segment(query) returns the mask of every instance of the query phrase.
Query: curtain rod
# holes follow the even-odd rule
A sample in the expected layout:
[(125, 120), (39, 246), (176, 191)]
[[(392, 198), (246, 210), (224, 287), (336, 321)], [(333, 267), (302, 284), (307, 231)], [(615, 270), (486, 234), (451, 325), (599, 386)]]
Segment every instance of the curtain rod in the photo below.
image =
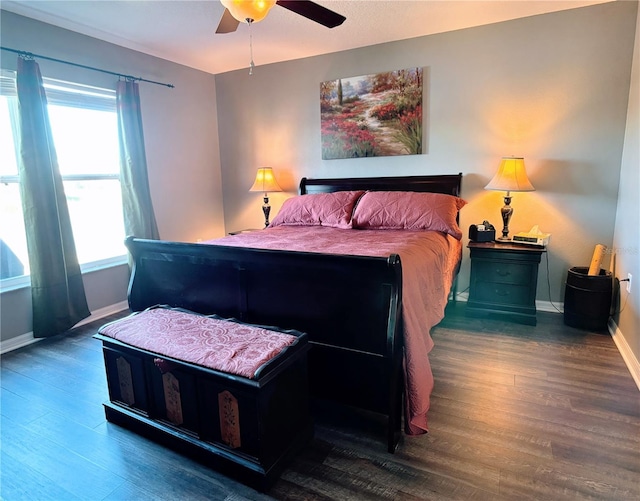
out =
[(25, 51), (13, 49), (8, 47), (0, 46), (0, 49), (18, 54), (24, 56), (35, 58), (43, 59), (69, 65), (113, 75), (124, 78), (131, 81), (139, 81), (165, 86), (171, 88), (176, 87), (172, 84), (170, 84), (149, 80), (144, 78), (127, 75), (120, 73), (89, 66), (71, 62), (46, 56), (40, 55)]

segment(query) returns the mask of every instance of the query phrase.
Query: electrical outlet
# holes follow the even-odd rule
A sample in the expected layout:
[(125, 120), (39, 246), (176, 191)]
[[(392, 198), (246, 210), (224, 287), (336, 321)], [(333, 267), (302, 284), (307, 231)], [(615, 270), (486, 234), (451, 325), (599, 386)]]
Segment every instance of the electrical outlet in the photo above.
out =
[(632, 274), (630, 273), (628, 273), (628, 280), (626, 288), (627, 292), (629, 293), (631, 292)]

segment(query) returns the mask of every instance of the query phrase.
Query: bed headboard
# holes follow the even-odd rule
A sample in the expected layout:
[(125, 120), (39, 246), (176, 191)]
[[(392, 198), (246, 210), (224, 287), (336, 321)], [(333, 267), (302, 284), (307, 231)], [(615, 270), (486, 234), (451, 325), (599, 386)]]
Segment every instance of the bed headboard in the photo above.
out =
[(456, 196), (460, 196), (462, 173), (452, 175), (437, 175), (393, 177), (359, 178), (346, 178), (320, 179), (302, 178), (300, 184), (300, 194), (325, 193), (329, 192), (358, 190), (381, 191), (406, 191), (442, 193)]

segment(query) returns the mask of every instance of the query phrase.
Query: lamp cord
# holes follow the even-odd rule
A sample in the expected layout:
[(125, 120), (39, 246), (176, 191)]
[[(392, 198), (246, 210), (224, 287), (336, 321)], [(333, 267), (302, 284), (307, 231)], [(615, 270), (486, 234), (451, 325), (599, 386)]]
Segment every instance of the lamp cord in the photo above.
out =
[(251, 28), (253, 20), (249, 18), (247, 18), (247, 22), (249, 27), (250, 49), (250, 60), (249, 75), (252, 75), (255, 65), (253, 59), (252, 37), (252, 30)]
[(544, 254), (546, 266), (547, 281), (548, 289), (549, 302), (557, 312), (562, 313), (563, 313), (553, 302), (551, 299), (550, 275), (549, 262), (548, 254), (546, 251)]
[[(617, 298), (618, 306), (620, 302), (619, 299), (621, 295), (621, 292), (622, 288), (620, 287), (620, 283), (623, 282), (627, 282), (630, 280), (628, 279), (622, 279), (614, 278), (617, 282), (617, 294), (614, 296)], [(628, 291), (627, 293), (624, 302), (622, 306), (619, 311), (614, 311), (611, 315), (611, 316), (618, 315), (623, 311), (626, 306), (630, 293)]]

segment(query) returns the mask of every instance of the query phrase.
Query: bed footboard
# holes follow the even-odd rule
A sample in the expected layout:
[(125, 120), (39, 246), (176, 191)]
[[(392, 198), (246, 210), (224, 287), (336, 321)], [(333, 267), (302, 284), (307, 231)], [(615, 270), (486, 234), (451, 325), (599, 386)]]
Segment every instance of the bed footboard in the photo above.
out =
[(394, 452), (400, 435), (402, 400), (402, 276), (400, 259), (396, 254), (385, 258), (268, 250), (136, 239), (129, 237), (126, 242), (134, 263), (128, 294), (130, 309), (135, 312), (157, 304), (180, 307), (201, 313), (232, 317), (254, 324), (275, 326), (307, 333), (312, 347), (309, 353), (309, 384), (312, 395), (387, 415), (387, 444), (389, 452)]

